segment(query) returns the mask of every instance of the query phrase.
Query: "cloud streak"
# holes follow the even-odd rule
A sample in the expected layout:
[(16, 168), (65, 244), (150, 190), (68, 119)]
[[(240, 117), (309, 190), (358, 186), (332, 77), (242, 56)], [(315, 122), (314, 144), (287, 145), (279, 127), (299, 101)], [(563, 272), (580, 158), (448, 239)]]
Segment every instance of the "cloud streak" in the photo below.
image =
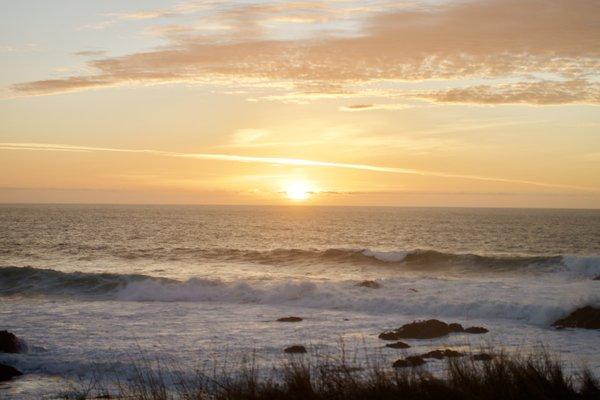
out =
[(423, 92), (414, 96), (426, 99), (441, 103), (459, 103), (496, 104), (518, 104), (551, 105), (575, 103), (588, 104), (600, 104), (600, 84), (581, 80), (562, 81), (521, 82), (516, 84), (505, 84), (494, 87), (487, 85), (474, 86), (463, 88), (455, 88), (447, 90)]
[[(289, 81), (295, 89), (317, 92), (343, 91), (344, 85), (361, 84), (383, 80), (416, 82), (434, 79), (462, 79), (530, 77), (522, 88), (512, 89), (526, 94), (508, 93), (506, 88), (491, 86), (478, 96), (471, 87), (462, 94), (442, 90), (430, 93), (428, 98), (450, 102), (452, 97), (460, 98), (461, 102), (555, 104), (581, 102), (599, 104), (598, 98), (577, 85), (565, 84), (548, 95), (549, 84), (531, 77), (542, 74), (555, 76), (564, 81), (585, 83), (597, 75), (600, 68), (600, 25), (597, 21), (600, 10), (600, 2), (593, 0), (474, 0), (466, 2), (452, 2), (416, 9), (403, 9), (380, 13), (363, 21), (363, 28), (355, 35), (343, 37), (331, 35), (307, 39), (264, 39), (260, 22), (269, 6), (263, 4), (261, 10), (231, 9), (221, 18), (229, 18), (234, 32), (224, 36), (183, 31), (170, 37), (167, 45), (154, 50), (94, 60), (88, 64), (96, 74), (14, 84), (13, 90), (26, 95), (49, 94), (129, 84), (184, 82), (203, 82), (212, 77), (232, 84), (240, 79), (253, 79), (260, 82)], [(276, 10), (279, 18), (295, 15), (301, 8), (288, 6)]]
[(404, 174), (447, 178), (472, 180), (525, 185), (541, 187), (574, 190), (590, 192), (600, 192), (600, 188), (576, 186), (525, 180), (447, 173), (408, 168), (390, 167), (366, 164), (344, 163), (282, 157), (269, 157), (206, 153), (191, 153), (173, 152), (149, 149), (132, 149), (97, 147), (69, 145), (62, 144), (28, 143), (6, 143), (0, 143), (0, 150), (43, 151), (90, 152), (103, 152), (137, 154), (144, 154), (167, 157), (245, 163), (252, 163), (306, 167), (315, 167), (349, 169), (383, 173)]

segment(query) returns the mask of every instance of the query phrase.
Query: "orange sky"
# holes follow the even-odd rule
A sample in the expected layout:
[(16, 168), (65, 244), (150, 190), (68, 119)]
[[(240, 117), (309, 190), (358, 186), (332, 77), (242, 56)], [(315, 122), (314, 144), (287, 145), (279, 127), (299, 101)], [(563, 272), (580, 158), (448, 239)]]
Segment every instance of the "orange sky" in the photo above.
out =
[(600, 3), (588, 0), (522, 1), (518, 0), (321, 2), (303, 1), (213, 1), (83, 2), (57, 1), (51, 3), (28, 1), (0, 5), (0, 86), (0, 202), (389, 205), (413, 206), (600, 207), (600, 24)]

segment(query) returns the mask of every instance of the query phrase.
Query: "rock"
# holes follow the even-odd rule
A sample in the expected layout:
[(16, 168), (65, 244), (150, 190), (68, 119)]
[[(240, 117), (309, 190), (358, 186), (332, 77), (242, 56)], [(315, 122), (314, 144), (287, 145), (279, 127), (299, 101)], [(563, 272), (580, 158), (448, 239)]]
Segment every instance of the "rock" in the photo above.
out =
[(594, 278), (593, 279), (593, 280), (598, 281), (600, 281), (600, 275), (599, 275)]
[(302, 354), (307, 352), (306, 348), (304, 346), (300, 345), (294, 345), (284, 349), (284, 352), (290, 354)]
[(412, 347), (406, 343), (399, 341), (398, 342), (386, 344), (385, 347), (397, 349), (404, 349)]
[(446, 356), (444, 356), (444, 351), (442, 350), (433, 350), (435, 351), (431, 351), (420, 356), (423, 358), (427, 358), (442, 359)]
[(374, 289), (378, 289), (382, 287), (383, 286), (379, 283), (375, 281), (370, 280), (366, 280), (356, 284), (356, 286), (370, 288)]
[(446, 350), (437, 350), (431, 351), (420, 356), (423, 358), (427, 358), (442, 359), (447, 358), (461, 357), (465, 355), (464, 354), (454, 350), (448, 349), (444, 349)]
[(489, 361), (493, 359), (494, 357), (493, 355), (486, 353), (482, 353), (471, 356), (473, 357), (471, 358), (476, 361)]
[(553, 323), (553, 326), (559, 328), (572, 328), (595, 329), (600, 329), (600, 308), (596, 308), (589, 306), (585, 306), (574, 311), (564, 318), (558, 320)]
[(444, 355), (448, 358), (462, 357), (465, 355), (462, 353), (454, 350), (446, 349), (444, 353)]
[(400, 336), (398, 332), (396, 331), (386, 331), (379, 334), (378, 338), (384, 340), (392, 340), (396, 341), (400, 339)]
[[(432, 320), (421, 321), (417, 321), (404, 325), (396, 330), (382, 333), (379, 337), (385, 340), (414, 339), (429, 339), (441, 337), (448, 335), (452, 331), (449, 326), (449, 325), (439, 320), (431, 319)], [(384, 339), (383, 334), (390, 339)]]
[(284, 317), (277, 319), (277, 322), (301, 322), (303, 319), (299, 317), (291, 316), (287, 317)]
[(417, 293), (418, 291), (419, 290), (412, 288), (407, 289), (412, 292)]
[(465, 331), (462, 325), (458, 323), (450, 323), (448, 326), (451, 332), (456, 332), (456, 333)]
[(464, 329), (465, 334), (466, 333), (473, 334), (484, 334), (489, 332), (486, 328), (480, 327), (471, 327)]
[(15, 377), (23, 375), (20, 371), (13, 367), (8, 365), (2, 364), (0, 364), (0, 382), (9, 380)]
[(27, 346), (25, 342), (18, 338), (12, 333), (5, 330), (1, 330), (0, 333), (0, 352), (9, 353), (22, 353), (27, 352)]
[(392, 366), (395, 368), (399, 368), (416, 367), (420, 366), (426, 363), (426, 362), (422, 357), (418, 356), (409, 356), (404, 359), (400, 359), (394, 362)]

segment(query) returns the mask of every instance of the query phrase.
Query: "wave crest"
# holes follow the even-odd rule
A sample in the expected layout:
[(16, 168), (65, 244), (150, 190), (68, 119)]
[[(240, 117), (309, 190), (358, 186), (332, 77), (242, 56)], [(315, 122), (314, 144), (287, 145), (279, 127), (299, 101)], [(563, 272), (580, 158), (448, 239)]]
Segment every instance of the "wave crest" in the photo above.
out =
[[(28, 267), (0, 267), (0, 296), (16, 296), (71, 297), (79, 299), (144, 302), (218, 302), (240, 304), (259, 304), (341, 310), (374, 314), (395, 314), (518, 319), (538, 324), (545, 324), (582, 304), (600, 304), (597, 289), (592, 281), (572, 280), (564, 282), (560, 296), (549, 296), (548, 287), (544, 284), (536, 285), (537, 279), (522, 282), (520, 291), (508, 291), (497, 281), (458, 281), (454, 279), (401, 277), (381, 280), (382, 288), (377, 290), (358, 287), (354, 281), (266, 280), (237, 280), (229, 282), (216, 279), (194, 278), (184, 281), (132, 274), (100, 274), (76, 272), (67, 273), (53, 270)], [(522, 290), (527, 290), (530, 296), (522, 296)]]

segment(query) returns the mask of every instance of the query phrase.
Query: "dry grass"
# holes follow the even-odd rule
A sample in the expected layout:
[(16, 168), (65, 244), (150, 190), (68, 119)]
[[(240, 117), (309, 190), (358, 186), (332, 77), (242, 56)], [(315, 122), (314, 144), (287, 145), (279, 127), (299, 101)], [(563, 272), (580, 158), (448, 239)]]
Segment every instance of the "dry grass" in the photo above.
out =
[(560, 362), (544, 352), (527, 356), (511, 355), (498, 351), (492, 361), (474, 361), (468, 357), (447, 359), (446, 373), (442, 376), (435, 376), (423, 368), (410, 368), (394, 370), (379, 363), (367, 362), (359, 368), (349, 364), (343, 359), (335, 361), (298, 356), (291, 356), (267, 373), (260, 371), (252, 357), (241, 363), (243, 367), (230, 370), (215, 368), (207, 372), (197, 371), (194, 377), (184, 377), (178, 372), (157, 362), (144, 361), (136, 367), (133, 376), (120, 380), (114, 390), (90, 390), (80, 391), (70, 398), (86, 399), (101, 398), (141, 400), (272, 400), (285, 399), (308, 400), (368, 400), (383, 399), (446, 400), (472, 400), (495, 399), (499, 400), (600, 399), (600, 386), (597, 379), (588, 371), (583, 371), (576, 376), (567, 375)]

